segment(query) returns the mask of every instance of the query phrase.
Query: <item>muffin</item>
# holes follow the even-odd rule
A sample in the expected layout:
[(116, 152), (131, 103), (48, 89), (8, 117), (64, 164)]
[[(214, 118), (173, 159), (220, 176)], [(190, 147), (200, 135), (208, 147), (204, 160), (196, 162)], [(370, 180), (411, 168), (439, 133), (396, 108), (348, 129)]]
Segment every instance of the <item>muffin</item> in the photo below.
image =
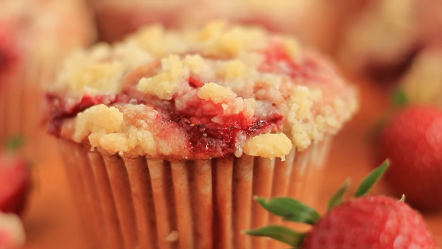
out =
[(400, 86), (404, 91), (406, 93), (407, 99), (410, 103), (419, 104), (433, 104), (442, 106), (442, 71), (440, 70), (442, 67), (442, 46), (436, 46), (434, 47), (429, 47), (422, 51), (417, 55), (410, 68), (400, 80)]
[(329, 1), (319, 0), (304, 1), (300, 0), (282, 0), (278, 1), (266, 0), (231, 0), (229, 1), (219, 1), (216, 5), (212, 2), (208, 1), (208, 9), (212, 8), (211, 14), (219, 15), (223, 17), (242, 24), (250, 24), (259, 25), (273, 32), (295, 35), (299, 41), (313, 45), (323, 51), (329, 53), (332, 49), (334, 45), (334, 37), (336, 36), (337, 28), (338, 13), (334, 3)]
[(292, 38), (270, 33), (261, 28), (250, 26), (239, 26), (222, 21), (213, 21), (200, 29), (168, 30), (159, 25), (148, 26), (112, 46), (103, 43), (74, 54), (65, 61), (56, 80), (47, 93), (50, 115), (49, 132), (57, 137), (80, 212), (90, 232), (92, 241), (102, 248), (266, 248), (268, 240), (242, 235), (241, 230), (281, 222), (251, 200), (254, 195), (267, 197), (292, 196), (313, 205), (317, 187), (321, 181), (323, 165), (332, 137), (357, 110), (357, 98), (355, 90), (342, 79), (329, 61), (313, 51), (303, 48)]
[(159, 22), (167, 27), (178, 28), (199, 25), (211, 20), (221, 18), (240, 23), (259, 25), (271, 31), (297, 35), (300, 39), (323, 49), (329, 51), (332, 44), (331, 39), (334, 35), (336, 30), (336, 13), (329, 1), (319, 0), (304, 1), (300, 0), (282, 0), (278, 1), (264, 0), (237, 0), (215, 1), (206, 0), (186, 1), (158, 1), (136, 0), (128, 1), (106, 0), (89, 0), (90, 4), (94, 10), (101, 41), (112, 42), (120, 40), (126, 35), (145, 25)]
[(338, 57), (344, 68), (353, 73), (368, 77), (378, 82), (397, 82), (408, 71), (420, 52), (426, 48), (442, 42), (442, 35), (440, 31), (442, 27), (442, 18), (440, 14), (442, 2), (435, 0), (409, 0), (403, 1), (397, 0), (373, 1), (366, 1), (348, 6), (345, 20), (343, 26), (340, 45), (338, 49)]
[(184, 1), (157, 1), (135, 0), (128, 1), (108, 0), (89, 0), (88, 2), (95, 15), (96, 24), (99, 35), (101, 41), (112, 42), (118, 41), (122, 39), (127, 35), (135, 31), (144, 25), (156, 23), (162, 23), (166, 28), (179, 27), (186, 23), (192, 22), (184, 18), (191, 8), (195, 8), (195, 5), (201, 5), (205, 0), (199, 0), (190, 2)]
[(54, 73), (54, 68), (63, 56), (74, 49), (91, 43), (95, 37), (92, 24), (92, 20), (85, 7), (78, 0), (66, 1), (15, 1), (9, 0), (0, 2), (0, 130), (0, 143), (2, 144), (11, 137), (24, 136), (29, 144), (36, 144), (33, 149), (42, 152), (41, 146), (36, 145), (45, 133), (42, 123), (43, 114), (42, 107), (43, 92), (42, 87), (51, 80)]

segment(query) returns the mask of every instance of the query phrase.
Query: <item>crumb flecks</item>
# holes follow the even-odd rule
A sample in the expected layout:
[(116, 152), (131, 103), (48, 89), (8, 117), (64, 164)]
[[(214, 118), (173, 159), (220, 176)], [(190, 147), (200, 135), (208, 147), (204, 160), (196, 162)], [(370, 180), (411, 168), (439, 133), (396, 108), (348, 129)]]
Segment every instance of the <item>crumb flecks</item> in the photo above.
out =
[(268, 134), (263, 134), (250, 138), (246, 140), (243, 148), (243, 152), (248, 155), (255, 156), (259, 156), (268, 158), (275, 157), (283, 157), (289, 154), (289, 153), (292, 148), (292, 143), (290, 139), (286, 135), (282, 133), (274, 134), (266, 133)]
[[(145, 28), (113, 46), (100, 44), (88, 50), (81, 50), (71, 56), (64, 64), (52, 92), (63, 97), (67, 103), (76, 103), (82, 95), (87, 94), (92, 97), (112, 93), (130, 101), (115, 102), (106, 106), (94, 106), (69, 117), (74, 122), (66, 122), (61, 133), (63, 137), (88, 144), (92, 147), (114, 153), (166, 158), (206, 159), (231, 154), (238, 156), (245, 154), (267, 157), (280, 157), (285, 155), (288, 147), (301, 151), (328, 135), (335, 134), (357, 109), (357, 96), (354, 88), (346, 84), (327, 60), (316, 54), (302, 48), (297, 41), (289, 37), (271, 34), (260, 28), (232, 25), (226, 22), (211, 22), (204, 29), (168, 30), (156, 25)], [(274, 144), (274, 139), (281, 142), (280, 147)]]
[(178, 231), (174, 230), (175, 231), (170, 232), (168, 236), (166, 237), (166, 241), (171, 242), (177, 241), (179, 239), (179, 235)]

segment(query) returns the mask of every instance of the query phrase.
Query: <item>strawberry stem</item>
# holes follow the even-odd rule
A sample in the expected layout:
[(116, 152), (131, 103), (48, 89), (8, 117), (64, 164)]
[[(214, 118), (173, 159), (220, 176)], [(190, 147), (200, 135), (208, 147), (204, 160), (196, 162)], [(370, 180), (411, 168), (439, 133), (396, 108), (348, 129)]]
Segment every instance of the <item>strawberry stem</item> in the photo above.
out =
[(401, 202), (405, 202), (405, 196), (403, 193), (400, 200)]

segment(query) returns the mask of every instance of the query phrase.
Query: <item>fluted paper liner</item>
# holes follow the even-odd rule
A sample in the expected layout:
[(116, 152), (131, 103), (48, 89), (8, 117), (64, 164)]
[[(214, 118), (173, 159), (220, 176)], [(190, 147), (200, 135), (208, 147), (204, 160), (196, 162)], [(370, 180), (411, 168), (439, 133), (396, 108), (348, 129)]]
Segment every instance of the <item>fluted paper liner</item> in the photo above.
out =
[(292, 152), (284, 159), (271, 159), (244, 155), (240, 158), (228, 157), (209, 160), (167, 161), (141, 157), (129, 158), (92, 151), (82, 145), (63, 139), (59, 140), (68, 173), (79, 212), (91, 241), (97, 248), (106, 249), (248, 249), (280, 248), (267, 238), (253, 237), (241, 233), (242, 230), (260, 227), (271, 223), (278, 224), (282, 223), (281, 219), (268, 213), (253, 200), (254, 195), (266, 197), (287, 196), (294, 197), (312, 205), (322, 178), (322, 165), (328, 150), (330, 137), (301, 152)]
[(53, 77), (55, 65), (55, 58), (53, 63), (49, 61), (42, 63), (26, 63), (18, 68), (17, 71), (7, 76), (0, 75), (0, 144), (2, 145), (9, 139), (19, 136), (24, 137), (28, 149), (26, 150), (27, 156), (40, 159), (45, 154), (50, 151), (47, 146), (50, 142), (55, 145), (54, 141), (46, 139), (48, 136), (43, 121), (43, 90), (45, 86)]

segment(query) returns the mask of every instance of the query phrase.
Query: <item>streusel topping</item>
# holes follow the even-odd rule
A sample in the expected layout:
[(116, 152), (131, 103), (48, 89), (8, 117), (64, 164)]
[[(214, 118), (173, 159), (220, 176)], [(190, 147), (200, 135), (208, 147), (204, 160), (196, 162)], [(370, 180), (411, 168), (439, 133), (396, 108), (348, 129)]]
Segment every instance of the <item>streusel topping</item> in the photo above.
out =
[(266, 157), (284, 157), (292, 149), (303, 150), (328, 135), (336, 133), (357, 109), (357, 98), (355, 90), (344, 82), (329, 62), (315, 53), (303, 49), (294, 39), (269, 33), (257, 27), (230, 25), (222, 20), (208, 23), (202, 30), (193, 29), (178, 31), (165, 30), (159, 25), (148, 26), (116, 45), (99, 44), (90, 49), (76, 52), (64, 64), (57, 80), (48, 94), (52, 117), (50, 132), (56, 135), (89, 145), (112, 154), (143, 155), (157, 158), (178, 159), (206, 159), (231, 155), (239, 156), (243, 154)]

